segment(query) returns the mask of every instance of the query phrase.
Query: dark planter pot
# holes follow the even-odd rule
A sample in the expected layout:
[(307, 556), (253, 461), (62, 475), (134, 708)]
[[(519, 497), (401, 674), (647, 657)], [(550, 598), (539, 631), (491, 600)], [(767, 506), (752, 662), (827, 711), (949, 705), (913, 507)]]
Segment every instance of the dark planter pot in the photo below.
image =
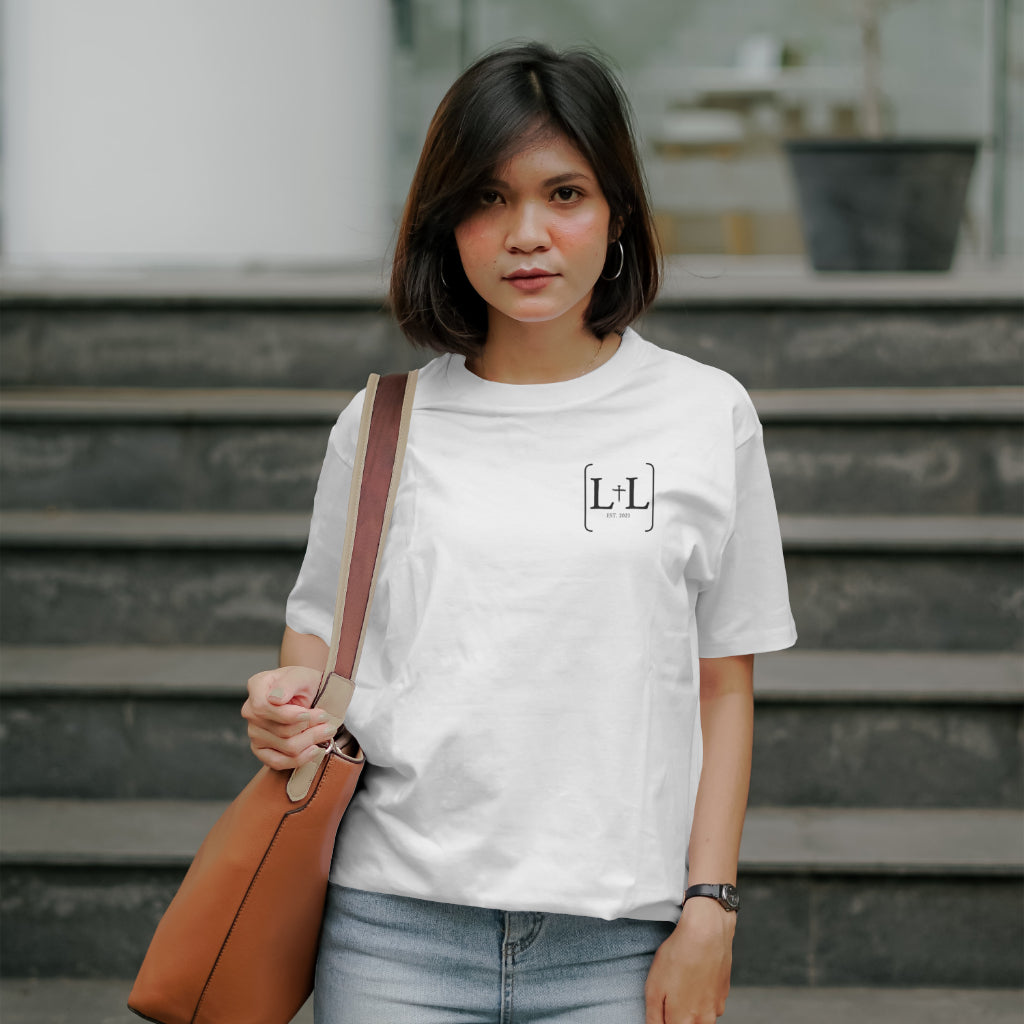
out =
[(978, 148), (977, 140), (941, 139), (888, 140), (848, 139), (789, 139), (785, 145), (796, 184), (806, 249), (814, 269), (822, 271), (948, 271), (953, 259), (969, 181)]

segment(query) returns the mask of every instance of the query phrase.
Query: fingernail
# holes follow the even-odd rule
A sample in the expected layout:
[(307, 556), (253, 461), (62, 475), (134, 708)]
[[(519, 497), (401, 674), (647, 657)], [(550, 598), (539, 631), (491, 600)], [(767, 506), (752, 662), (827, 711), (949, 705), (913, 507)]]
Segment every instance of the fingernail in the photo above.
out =
[(325, 712), (320, 712), (316, 720), (318, 724), (322, 724), (328, 722), (330, 719), (330, 715)]
[(284, 692), (279, 688), (275, 688), (268, 692), (270, 697), (278, 700), (284, 697)]
[(308, 713), (303, 713), (298, 716), (298, 721), (304, 725), (308, 725), (310, 721), (310, 717)]

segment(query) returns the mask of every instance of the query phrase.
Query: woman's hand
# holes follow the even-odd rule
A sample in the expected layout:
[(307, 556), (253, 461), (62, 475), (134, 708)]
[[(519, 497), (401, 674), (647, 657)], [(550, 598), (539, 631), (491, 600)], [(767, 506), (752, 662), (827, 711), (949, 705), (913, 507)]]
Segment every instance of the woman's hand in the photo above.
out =
[(713, 1024), (724, 1011), (730, 984), (732, 945), (736, 924), (736, 913), (725, 910), (713, 899), (697, 897), (686, 901), (678, 926), (656, 952), (646, 983), (646, 1024)]
[(248, 680), (248, 697), (240, 713), (248, 721), (248, 734), (252, 751), (263, 764), (277, 770), (290, 770), (314, 759), (317, 746), (331, 739), (337, 729), (328, 724), (328, 714), (310, 707), (318, 689), (322, 674), (318, 669), (293, 665), (258, 673)]

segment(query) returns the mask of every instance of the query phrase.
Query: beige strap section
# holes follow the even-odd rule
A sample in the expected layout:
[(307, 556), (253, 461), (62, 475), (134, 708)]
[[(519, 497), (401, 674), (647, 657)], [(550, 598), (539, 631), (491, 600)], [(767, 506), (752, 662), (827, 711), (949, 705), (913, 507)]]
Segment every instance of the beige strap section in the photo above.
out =
[(292, 770), (286, 789), (287, 795), (292, 802), (301, 801), (307, 795), (321, 763), (328, 752), (325, 748), (317, 746), (314, 760)]
[(331, 672), (323, 693), (317, 703), (316, 707), (343, 721), (356, 686), (351, 680)]
[[(335, 732), (342, 726), (349, 703), (354, 692), (354, 683), (331, 672), (327, 687), (316, 706), (329, 714), (327, 721), (332, 726)], [(314, 760), (292, 771), (286, 789), (289, 798), (294, 802), (302, 801), (307, 794), (321, 762), (324, 749), (317, 747), (320, 752)]]

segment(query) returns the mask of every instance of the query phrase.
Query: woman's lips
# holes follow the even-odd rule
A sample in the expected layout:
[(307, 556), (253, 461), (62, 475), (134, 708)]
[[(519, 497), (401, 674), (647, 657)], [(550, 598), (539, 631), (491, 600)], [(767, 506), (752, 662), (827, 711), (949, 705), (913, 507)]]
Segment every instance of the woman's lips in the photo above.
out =
[(518, 271), (504, 279), (518, 290), (530, 292), (537, 291), (545, 287), (557, 275), (541, 271)]

